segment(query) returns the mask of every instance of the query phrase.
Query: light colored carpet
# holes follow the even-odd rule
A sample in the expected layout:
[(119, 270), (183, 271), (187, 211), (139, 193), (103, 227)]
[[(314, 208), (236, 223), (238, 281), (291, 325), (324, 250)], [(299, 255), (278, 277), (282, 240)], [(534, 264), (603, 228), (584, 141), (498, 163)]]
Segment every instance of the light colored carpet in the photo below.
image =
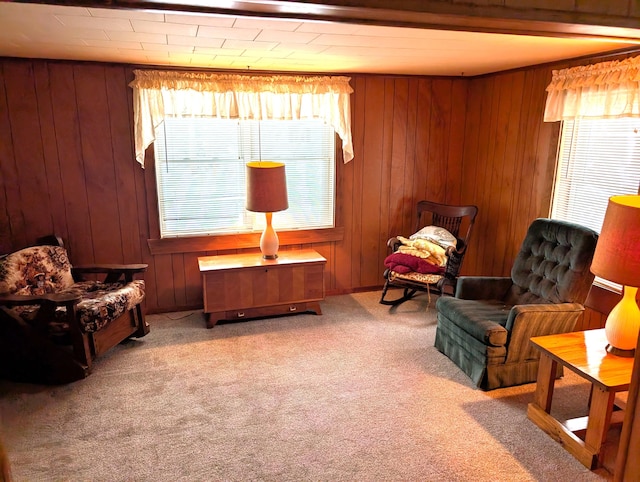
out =
[[(206, 330), (202, 311), (148, 316), (152, 331), (145, 339), (123, 343), (97, 362), (93, 374), (85, 380), (57, 388), (0, 381), (0, 419), (15, 481), (432, 481), (602, 481), (526, 418), (526, 408), (536, 387), (532, 384), (489, 392), (478, 391), (457, 367), (434, 348), (435, 311), (425, 294), (394, 309), (378, 304), (379, 292), (329, 297), (322, 305), (323, 316), (309, 314), (218, 325)], [(557, 384), (553, 410), (566, 417), (586, 414), (588, 385), (570, 373)]]

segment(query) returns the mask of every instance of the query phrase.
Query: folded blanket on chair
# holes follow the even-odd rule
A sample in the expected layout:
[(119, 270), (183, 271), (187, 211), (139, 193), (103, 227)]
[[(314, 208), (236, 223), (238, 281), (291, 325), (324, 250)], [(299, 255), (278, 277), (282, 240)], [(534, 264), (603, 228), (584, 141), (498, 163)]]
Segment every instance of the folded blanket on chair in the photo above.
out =
[(445, 266), (447, 261), (446, 250), (440, 246), (426, 239), (408, 239), (398, 235), (397, 238), (402, 244), (397, 251), (420, 257), (426, 259), (433, 264), (440, 266)]
[(439, 274), (444, 272), (444, 268), (431, 263), (422, 258), (408, 254), (396, 252), (386, 257), (384, 261), (385, 266), (395, 272), (404, 274), (411, 272), (416, 272), (426, 274)]

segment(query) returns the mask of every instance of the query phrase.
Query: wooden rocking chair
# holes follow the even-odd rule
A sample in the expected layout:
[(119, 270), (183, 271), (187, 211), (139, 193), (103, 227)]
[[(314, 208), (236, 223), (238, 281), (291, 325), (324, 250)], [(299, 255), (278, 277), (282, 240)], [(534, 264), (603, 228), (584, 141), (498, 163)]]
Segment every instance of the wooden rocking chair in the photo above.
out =
[[(385, 283), (382, 292), (380, 304), (395, 306), (412, 298), (419, 291), (433, 293), (454, 295), (458, 275), (466, 252), (478, 209), (473, 205), (449, 205), (426, 201), (420, 201), (417, 205), (417, 222), (416, 231), (420, 231), (421, 227), (432, 226), (444, 228), (456, 238), (456, 246), (451, 246), (446, 249), (447, 260), (444, 272), (435, 274), (426, 274), (414, 272), (400, 273), (388, 268), (384, 272)], [(403, 296), (394, 300), (385, 300), (388, 289), (393, 287), (403, 289)], [(397, 237), (393, 237), (388, 240), (387, 245), (390, 249), (394, 254), (403, 243)], [(461, 231), (465, 232), (463, 236), (459, 235)]]

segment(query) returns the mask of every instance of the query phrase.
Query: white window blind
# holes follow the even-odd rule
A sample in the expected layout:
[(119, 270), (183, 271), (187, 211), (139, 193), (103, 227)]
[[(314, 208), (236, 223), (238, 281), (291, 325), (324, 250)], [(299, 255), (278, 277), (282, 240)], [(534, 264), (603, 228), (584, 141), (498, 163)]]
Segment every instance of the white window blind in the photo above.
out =
[(264, 214), (246, 211), (246, 162), (266, 160), (285, 163), (289, 204), (287, 211), (273, 213), (273, 223), (276, 230), (329, 228), (334, 226), (335, 166), (335, 131), (320, 120), (297, 120), (293, 121), (271, 120), (256, 121), (210, 118), (167, 118), (156, 130), (155, 155), (161, 234), (162, 238), (173, 237), (262, 231), (265, 220)]
[[(563, 121), (551, 214), (552, 218), (564, 220), (584, 225), (600, 233), (609, 199), (612, 195), (635, 194), (640, 193), (640, 118), (618, 118), (616, 119), (586, 119)], [(616, 288), (612, 283), (597, 279), (599, 283)]]

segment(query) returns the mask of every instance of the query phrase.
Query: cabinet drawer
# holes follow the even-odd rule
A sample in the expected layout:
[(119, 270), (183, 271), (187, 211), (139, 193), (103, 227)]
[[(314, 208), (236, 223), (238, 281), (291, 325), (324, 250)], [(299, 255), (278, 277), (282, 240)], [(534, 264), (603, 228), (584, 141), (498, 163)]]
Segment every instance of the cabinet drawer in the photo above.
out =
[(319, 315), (322, 314), (320, 306), (318, 302), (306, 302), (304, 303), (292, 303), (280, 305), (268, 306), (257, 308), (250, 308), (238, 310), (232, 310), (221, 312), (216, 312), (208, 314), (207, 321), (207, 326), (211, 329), (218, 321), (225, 320), (230, 321), (284, 315), (296, 314), (308, 312), (313, 312)]

